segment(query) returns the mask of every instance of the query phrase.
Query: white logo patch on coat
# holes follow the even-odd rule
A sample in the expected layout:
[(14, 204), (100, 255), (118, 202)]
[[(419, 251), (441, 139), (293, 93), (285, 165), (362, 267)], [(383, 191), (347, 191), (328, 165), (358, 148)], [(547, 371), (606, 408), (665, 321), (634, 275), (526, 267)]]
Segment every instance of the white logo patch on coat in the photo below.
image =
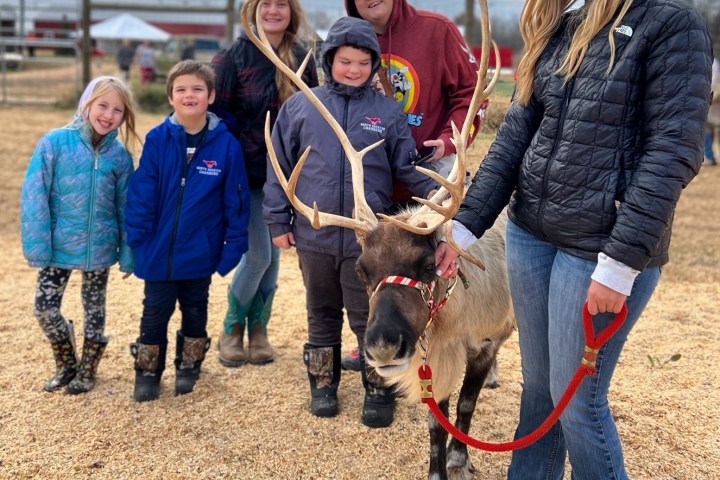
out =
[(619, 34), (621, 34), (630, 37), (632, 37), (633, 33), (633, 29), (630, 27), (625, 25), (621, 25), (617, 27), (616, 26), (615, 31)]
[(365, 117), (367, 120), (367, 122), (361, 122), (360, 124), (363, 129), (367, 131), (372, 131), (380, 134), (384, 134), (386, 128), (381, 125), (382, 120), (378, 117)]
[(206, 159), (196, 166), (196, 169), (199, 174), (204, 175), (214, 176), (218, 176), (222, 173), (221, 169), (216, 168), (218, 162), (214, 160), (208, 160)]

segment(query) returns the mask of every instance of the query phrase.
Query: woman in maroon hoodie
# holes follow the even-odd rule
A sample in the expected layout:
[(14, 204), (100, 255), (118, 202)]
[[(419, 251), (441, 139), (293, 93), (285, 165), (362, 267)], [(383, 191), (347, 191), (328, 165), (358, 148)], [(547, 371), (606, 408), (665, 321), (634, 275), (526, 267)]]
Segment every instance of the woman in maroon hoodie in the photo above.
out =
[[(472, 97), (477, 77), (477, 63), (461, 33), (450, 19), (440, 14), (415, 8), (405, 0), (346, 0), (346, 9), (349, 16), (362, 18), (372, 23), (378, 36), (382, 57), (382, 68), (379, 74), (385, 74), (384, 90), (403, 106), (414, 139), (422, 157), (424, 150), (435, 148), (435, 152), (429, 159), (429, 166), (447, 176), (452, 163), (447, 161), (447, 171), (440, 165), (445, 163), (441, 159), (454, 155), (456, 151), (452, 141), (452, 121), (459, 127), (463, 124)], [(479, 128), (484, 108), (474, 123), (473, 139)], [(409, 201), (409, 196), (402, 199), (396, 189), (396, 202)], [(428, 55), (428, 52), (436, 51), (441, 47), (443, 55)]]

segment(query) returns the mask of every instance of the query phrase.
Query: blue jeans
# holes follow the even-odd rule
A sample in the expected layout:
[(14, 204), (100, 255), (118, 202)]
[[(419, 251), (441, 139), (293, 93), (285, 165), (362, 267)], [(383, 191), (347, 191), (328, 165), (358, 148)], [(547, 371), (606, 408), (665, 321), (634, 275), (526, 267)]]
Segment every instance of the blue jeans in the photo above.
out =
[[(597, 263), (570, 255), (535, 237), (513, 223), (508, 221), (506, 241), (509, 280), (518, 327), (523, 379), (519, 424), (515, 434), (516, 439), (529, 435), (547, 418), (561, 397), (580, 364), (585, 344), (582, 315), (591, 276)], [(620, 330), (601, 348), (597, 358), (597, 374), (591, 377), (586, 376), (560, 419), (546, 435), (530, 446), (514, 452), (508, 474), (509, 479), (544, 479), (559, 480), (563, 478), (566, 453), (569, 453), (573, 479), (593, 480), (627, 479), (620, 440), (608, 403), (607, 395), (613, 373), (628, 335), (649, 300), (660, 277), (660, 267), (646, 269), (636, 278), (631, 294), (627, 300), (628, 316)], [(594, 319), (596, 335), (614, 318), (614, 314), (599, 314)]]
[(715, 155), (713, 149), (713, 143), (714, 139), (713, 130), (706, 128), (705, 132), (705, 136), (704, 155), (706, 158), (712, 162), (716, 161)]
[(264, 196), (262, 189), (251, 189), (250, 194), (250, 216), (248, 233), (249, 237), (249, 249), (243, 256), (234, 274), (230, 287), (231, 291), (242, 306), (248, 306), (258, 292), (266, 299), (276, 288), (278, 279), (280, 251), (272, 242), (268, 226), (263, 222), (262, 207)]

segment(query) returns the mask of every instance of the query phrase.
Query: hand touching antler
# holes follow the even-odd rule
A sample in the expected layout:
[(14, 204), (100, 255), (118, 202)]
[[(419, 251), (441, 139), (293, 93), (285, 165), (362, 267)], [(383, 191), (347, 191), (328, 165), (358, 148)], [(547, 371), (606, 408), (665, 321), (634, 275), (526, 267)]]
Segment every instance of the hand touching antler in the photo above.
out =
[[(428, 200), (414, 197), (412, 198), (424, 205), (404, 222), (389, 216), (380, 214), (377, 216), (415, 234), (427, 235), (435, 231), (444, 223), (449, 221), (457, 213), (465, 193), (465, 184), (466, 158), (469, 138), (473, 120), (483, 102), (493, 90), (499, 77), (500, 68), (498, 47), (490, 38), (490, 28), (487, 4), (486, 0), (481, 0), (482, 28), (482, 46), (479, 72), (474, 92), (461, 132), (453, 122), (453, 142), (457, 152), (456, 161), (447, 179), (435, 172), (421, 167), (416, 169), (436, 180), (442, 187)], [(448, 227), (446, 234), (448, 241), (461, 256), (472, 263), (484, 269), (482, 263), (460, 248), (453, 240)], [(485, 88), (482, 87), (487, 77), (491, 41), (494, 48), (496, 63), (494, 75)]]

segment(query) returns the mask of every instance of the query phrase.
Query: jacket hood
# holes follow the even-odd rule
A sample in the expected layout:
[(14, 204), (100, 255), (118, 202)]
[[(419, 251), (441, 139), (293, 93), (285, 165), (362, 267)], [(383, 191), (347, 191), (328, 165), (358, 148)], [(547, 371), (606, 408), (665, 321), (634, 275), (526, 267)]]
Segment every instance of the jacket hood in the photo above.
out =
[[(215, 130), (219, 126), (221, 121), (219, 117), (215, 113), (208, 111), (207, 113), (208, 127), (209, 131)], [(176, 116), (175, 111), (168, 117), (170, 122), (170, 123), (174, 125), (181, 126)]]
[(363, 19), (352, 17), (342, 17), (333, 24), (329, 31), (322, 50), (322, 67), (325, 74), (325, 78), (332, 83), (337, 83), (332, 80), (331, 64), (328, 56), (336, 49), (340, 47), (349, 45), (354, 47), (358, 47), (370, 50), (372, 57), (372, 71), (367, 83), (369, 84), (373, 76), (380, 69), (380, 61), (381, 55), (379, 43), (373, 27), (371, 23)]

